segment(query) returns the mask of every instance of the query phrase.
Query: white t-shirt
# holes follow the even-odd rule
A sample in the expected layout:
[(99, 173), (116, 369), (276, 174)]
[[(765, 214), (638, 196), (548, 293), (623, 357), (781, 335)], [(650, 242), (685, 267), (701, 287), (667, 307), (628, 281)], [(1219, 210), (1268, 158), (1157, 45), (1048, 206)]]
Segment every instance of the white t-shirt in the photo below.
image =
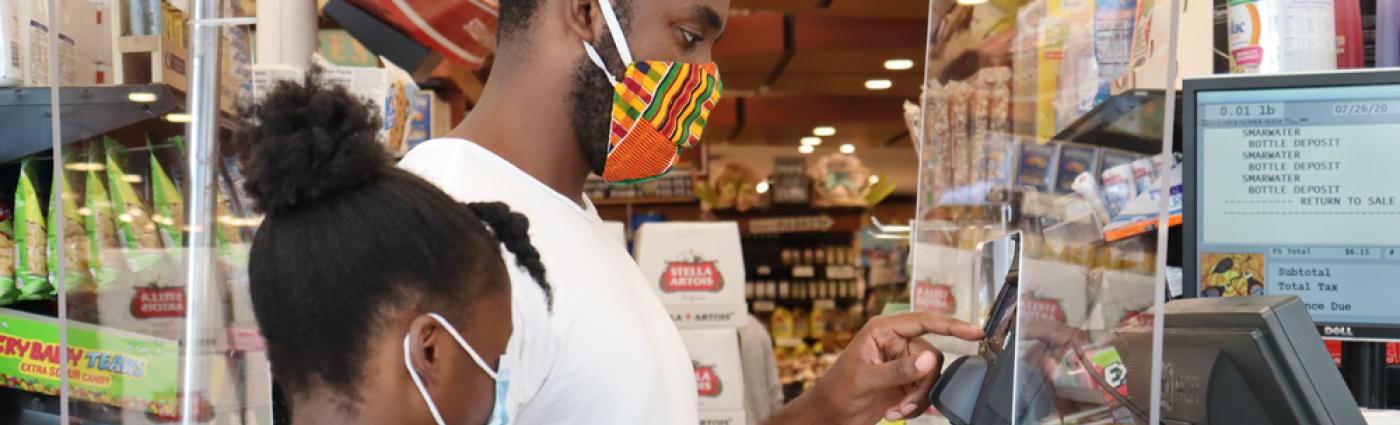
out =
[(478, 144), (459, 139), (438, 139), (422, 143), (406, 155), (400, 166), (425, 178), (462, 202), (500, 201), (530, 218), (530, 237), (541, 256), (553, 294), (552, 311), (547, 311), (542, 290), (505, 255), (512, 274), (513, 334), (506, 353), (515, 359), (507, 399), (507, 411), (513, 424), (694, 424), (698, 422), (695, 380), (687, 351), (673, 322), (644, 279), (636, 263), (609, 232), (590, 202), (583, 208)]

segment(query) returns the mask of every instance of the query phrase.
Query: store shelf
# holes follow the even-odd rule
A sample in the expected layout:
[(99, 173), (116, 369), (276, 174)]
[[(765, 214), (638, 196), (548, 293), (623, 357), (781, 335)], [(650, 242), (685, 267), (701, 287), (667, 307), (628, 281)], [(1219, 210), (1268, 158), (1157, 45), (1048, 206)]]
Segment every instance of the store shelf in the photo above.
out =
[(682, 205), (687, 205), (694, 204), (698, 202), (697, 198), (693, 197), (675, 197), (653, 198), (617, 198), (601, 199), (591, 200), (596, 207), (625, 206), (629, 205), (636, 206)]
[[(61, 142), (66, 144), (84, 140), (147, 120), (160, 118), (169, 113), (180, 110), (185, 98), (168, 84), (147, 85), (69, 87), (60, 89), (61, 121)], [(0, 92), (0, 130), (0, 162), (6, 162), (52, 149), (51, 138), (50, 89), (45, 87), (7, 89)], [(156, 99), (151, 102), (137, 103), (130, 100), (133, 93), (154, 94)]]
[[(1132, 90), (1109, 98), (1072, 123), (1055, 136), (1054, 140), (1072, 142), (1124, 150), (1144, 154), (1160, 154), (1164, 128), (1161, 118), (1165, 108), (1165, 96), (1163, 90)], [(1181, 120), (1181, 108), (1178, 108), (1172, 123), (1179, 127)], [(1180, 146), (1181, 131), (1176, 131), (1174, 138), (1174, 146)], [(1179, 103), (1180, 94), (1176, 93)]]

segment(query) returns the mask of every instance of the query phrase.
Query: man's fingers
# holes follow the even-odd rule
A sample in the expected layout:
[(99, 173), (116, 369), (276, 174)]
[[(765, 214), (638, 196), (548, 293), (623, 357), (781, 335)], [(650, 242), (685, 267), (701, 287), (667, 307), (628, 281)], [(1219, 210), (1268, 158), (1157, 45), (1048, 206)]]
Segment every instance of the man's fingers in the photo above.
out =
[(932, 352), (925, 352), (912, 356), (905, 356), (883, 363), (874, 366), (875, 370), (870, 373), (865, 383), (866, 391), (878, 391), (890, 389), (914, 383), (928, 376), (935, 371), (937, 360)]
[(929, 404), (928, 395), (935, 383), (939, 375), (938, 371), (942, 369), (943, 355), (925, 341), (920, 338), (911, 351), (918, 354), (929, 353), (934, 355), (935, 361), (933, 365), (934, 372), (915, 382), (915, 385), (911, 387), (896, 405), (891, 407), (891, 410), (898, 410), (905, 419), (916, 417), (928, 409)]
[(983, 337), (982, 329), (965, 322), (941, 314), (930, 312), (916, 312), (885, 317), (881, 324), (885, 328), (903, 338), (914, 338), (929, 334), (933, 334), (953, 336), (967, 340), (975, 340)]

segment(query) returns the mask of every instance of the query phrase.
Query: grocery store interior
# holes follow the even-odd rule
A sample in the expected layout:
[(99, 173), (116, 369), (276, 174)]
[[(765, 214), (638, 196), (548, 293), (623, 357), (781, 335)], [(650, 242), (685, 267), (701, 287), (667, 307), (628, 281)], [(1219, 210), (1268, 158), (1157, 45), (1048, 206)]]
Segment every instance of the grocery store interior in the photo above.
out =
[[(1400, 281), (1400, 188), (1400, 147), (1386, 136), (1400, 130), (1400, 1), (1366, 0), (730, 0), (722, 39), (712, 50), (724, 84), (699, 143), (682, 151), (669, 174), (637, 184), (614, 184), (592, 175), (583, 190), (609, 232), (632, 256), (681, 334), (695, 369), (700, 424), (758, 424), (817, 384), (872, 318), (911, 312), (946, 314), (984, 329), (985, 340), (928, 337), (945, 356), (923, 416), (890, 424), (1400, 424), (1400, 363)], [(368, 103), (384, 120), (378, 139), (395, 159), (446, 133), (471, 114), (492, 76), (501, 0), (0, 0), (0, 353), (0, 424), (287, 424), (287, 401), (273, 376), (249, 293), (248, 253), (262, 218), (244, 186), (247, 155), (232, 140), (248, 124), (242, 112), (282, 80), (300, 81), (309, 68)]]

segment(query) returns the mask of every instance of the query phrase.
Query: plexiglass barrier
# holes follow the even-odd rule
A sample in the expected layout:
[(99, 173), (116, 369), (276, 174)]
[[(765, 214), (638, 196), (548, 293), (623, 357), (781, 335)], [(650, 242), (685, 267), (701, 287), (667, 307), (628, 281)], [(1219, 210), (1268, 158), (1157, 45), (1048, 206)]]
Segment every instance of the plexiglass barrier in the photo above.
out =
[[(0, 209), (3, 213), (0, 285), (0, 423), (37, 424), (62, 423), (121, 424), (184, 423), (271, 424), (270, 372), (248, 298), (247, 258), (249, 242), (258, 220), (241, 189), (241, 174), (233, 150), (222, 149), (236, 129), (236, 109), (250, 95), (250, 36), (244, 27), (196, 19), (243, 17), (235, 2), (191, 2), (188, 10), (163, 2), (38, 1), (24, 17), (35, 23), (24, 77), (0, 96), (0, 133)], [(212, 135), (191, 137), (191, 126), (212, 122)], [(213, 152), (212, 160), (190, 161), (200, 152)], [(195, 40), (200, 24), (206, 26), (206, 38)], [(197, 97), (210, 100), (200, 109)]]
[[(1153, 347), (1119, 338), (1127, 330), (1153, 327), (1153, 311), (1166, 293), (1160, 266), (1165, 250), (1161, 221), (1173, 200), (1173, 186), (1180, 186), (1180, 173), (1172, 147), (1170, 110), (1174, 101), (1168, 58), (1175, 47), (1173, 1), (1060, 1), (1034, 0), (963, 5), (953, 1), (932, 1), (924, 96), (906, 106), (906, 115), (919, 148), (920, 174), (918, 217), (912, 239), (914, 264), (911, 296), (915, 309), (942, 312), (985, 327), (1006, 349), (998, 363), (1012, 364), (1013, 377), (989, 379), (976, 390), (997, 408), (980, 410), (972, 417), (949, 419), (979, 424), (1147, 423), (1154, 411), (1151, 385), (1130, 385), (1154, 374)], [(951, 354), (985, 357), (989, 345), (936, 337), (935, 344)], [(1007, 287), (1006, 270), (1015, 270), (1015, 286)], [(1015, 250), (1003, 248), (1012, 235), (1019, 241)]]

